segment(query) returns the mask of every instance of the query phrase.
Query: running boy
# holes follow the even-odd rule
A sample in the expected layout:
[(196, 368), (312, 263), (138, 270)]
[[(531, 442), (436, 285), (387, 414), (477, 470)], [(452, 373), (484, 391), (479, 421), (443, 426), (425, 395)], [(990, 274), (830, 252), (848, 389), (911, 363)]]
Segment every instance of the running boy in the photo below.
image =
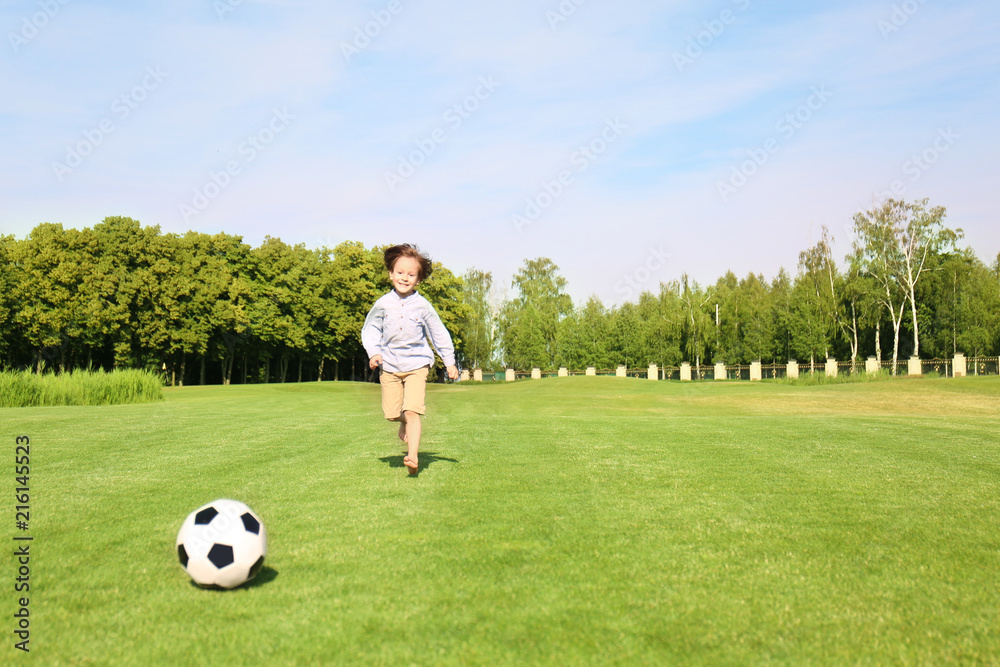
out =
[(404, 464), (412, 476), (418, 473), (418, 452), (421, 434), (421, 417), (425, 412), (425, 386), (429, 368), (434, 360), (429, 338), (445, 363), (448, 376), (454, 381), (458, 376), (451, 337), (431, 304), (414, 290), (417, 285), (431, 275), (431, 260), (413, 245), (403, 244), (388, 248), (383, 256), (393, 290), (378, 299), (368, 314), (361, 333), (362, 343), (370, 359), (370, 368), (381, 366), (382, 409), (386, 420), (400, 422), (398, 437), (408, 446)]

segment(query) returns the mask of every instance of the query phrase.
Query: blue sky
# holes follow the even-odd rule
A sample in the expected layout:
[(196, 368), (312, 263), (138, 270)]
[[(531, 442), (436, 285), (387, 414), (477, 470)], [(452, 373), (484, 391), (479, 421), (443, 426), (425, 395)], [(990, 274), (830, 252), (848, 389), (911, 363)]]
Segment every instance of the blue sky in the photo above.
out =
[(110, 215), (127, 215), (167, 232), (226, 231), (256, 246), (268, 235), (313, 247), (354, 240), (370, 245), (413, 241), (458, 274), (471, 267), (491, 271), (502, 288), (525, 259), (547, 256), (559, 266), (577, 303), (594, 294), (611, 305), (686, 273), (704, 285), (725, 274), (795, 272), (799, 252), (816, 241), (824, 224), (832, 231), (839, 259), (849, 251), (851, 218), (885, 193), (947, 207), (949, 226), (965, 229), (965, 242), (989, 263), (1000, 253), (999, 199), (992, 194), (1000, 145), (1000, 17), (986, 0), (841, 1), (837, 2), (525, 0), (490, 3), (396, 0), (329, 3), (282, 0), (135, 2), (37, 0), (1, 3), (0, 97), (0, 232), (24, 236), (41, 221), (83, 229)]

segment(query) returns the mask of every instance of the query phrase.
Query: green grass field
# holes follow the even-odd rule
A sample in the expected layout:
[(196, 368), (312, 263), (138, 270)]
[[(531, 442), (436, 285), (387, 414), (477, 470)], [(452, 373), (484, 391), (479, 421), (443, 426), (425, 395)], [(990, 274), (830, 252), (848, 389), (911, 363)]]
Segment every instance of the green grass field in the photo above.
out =
[[(394, 427), (380, 417), (377, 385), (336, 383), (166, 389), (166, 400), (146, 405), (1, 409), (0, 434), (5, 440), (8, 555), (17, 535), (31, 534), (30, 650), (38, 664), (760, 664), (905, 664), (996, 663), (1000, 654), (1000, 378), (930, 379), (806, 387), (761, 383), (690, 383), (576, 377), (501, 384), (431, 385), (419, 476), (407, 476)], [(229, 592), (197, 589), (176, 562), (174, 539), (182, 521), (195, 507), (221, 496), (243, 500), (262, 516), (269, 534), (268, 561), (257, 581)], [(15, 436), (31, 436), (30, 531), (15, 530)], [(2, 661), (15, 657), (16, 559), (4, 557)]]

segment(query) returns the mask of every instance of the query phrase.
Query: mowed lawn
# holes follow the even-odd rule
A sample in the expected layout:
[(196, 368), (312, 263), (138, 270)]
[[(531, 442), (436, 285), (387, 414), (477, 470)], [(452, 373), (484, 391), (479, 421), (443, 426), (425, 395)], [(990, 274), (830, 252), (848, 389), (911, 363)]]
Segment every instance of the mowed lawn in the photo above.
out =
[[(324, 383), (167, 389), (165, 401), (141, 406), (0, 409), (0, 429), (9, 459), (3, 482), (8, 511), (8, 545), (14, 545), (14, 438), (31, 436), (31, 655), (40, 664), (756, 664), (904, 664), (997, 663), (1000, 643), (1000, 378), (928, 379), (808, 387), (745, 382), (681, 383), (575, 376), (504, 384), (431, 385), (419, 476), (407, 476), (394, 426), (381, 419), (377, 384)], [(263, 518), (270, 538), (266, 568), (252, 584), (226, 593), (195, 588), (176, 561), (175, 535), (188, 512), (220, 496), (243, 500)], [(8, 554), (4, 571), (5, 663), (13, 656), (16, 563)]]

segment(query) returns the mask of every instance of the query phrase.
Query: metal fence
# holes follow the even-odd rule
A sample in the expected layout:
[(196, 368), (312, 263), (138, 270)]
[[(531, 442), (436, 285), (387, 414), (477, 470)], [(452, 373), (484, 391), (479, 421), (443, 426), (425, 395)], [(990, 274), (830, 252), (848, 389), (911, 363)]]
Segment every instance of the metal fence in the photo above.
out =
[(967, 360), (967, 375), (1000, 375), (1000, 357), (972, 357)]

